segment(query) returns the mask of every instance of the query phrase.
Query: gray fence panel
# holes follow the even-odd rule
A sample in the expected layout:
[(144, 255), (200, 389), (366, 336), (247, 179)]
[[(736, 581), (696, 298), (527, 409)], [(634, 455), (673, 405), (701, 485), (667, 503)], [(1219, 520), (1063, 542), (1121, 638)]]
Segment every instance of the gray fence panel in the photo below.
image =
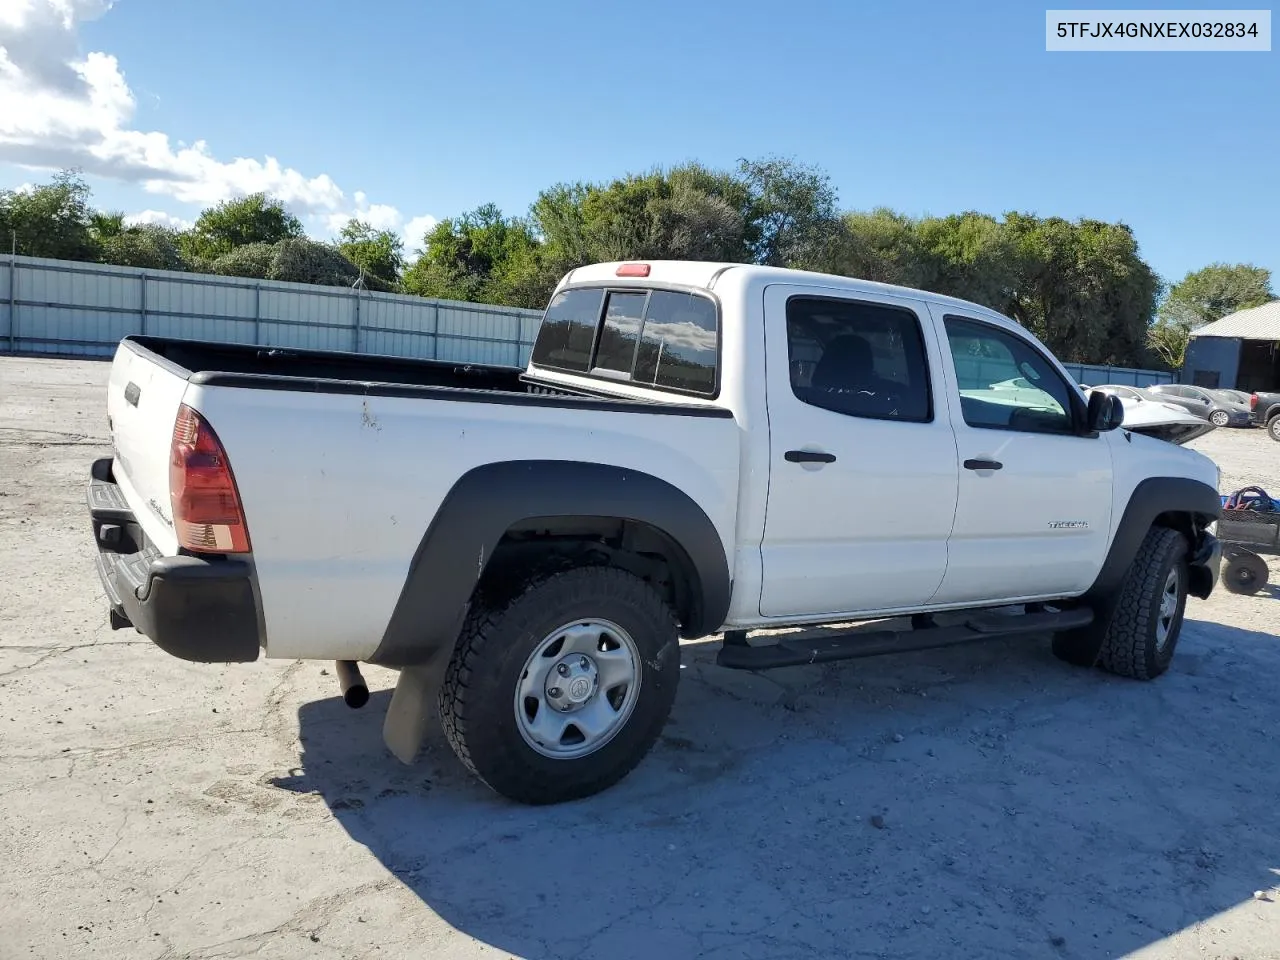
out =
[(1123, 385), (1139, 387), (1174, 382), (1174, 374), (1170, 372), (1100, 365), (1064, 364), (1066, 368), (1080, 382), (1091, 386), (1110, 385)]
[[(138, 334), (306, 349), (350, 351), (379, 355), (525, 367), (540, 323), (542, 312), (351, 289), (21, 257), (0, 259), (0, 351), (110, 357), (123, 336)], [(1095, 385), (1107, 383), (1143, 386), (1175, 380), (1169, 372), (1067, 363), (1063, 365), (1079, 382)]]
[[(524, 366), (540, 320), (541, 312), (362, 290), (21, 257), (0, 259), (0, 351), (110, 357), (123, 336), (138, 334), (306, 349), (352, 351), (403, 357)], [(438, 327), (448, 335), (437, 337)]]
[(11, 298), (14, 288), (12, 284), (17, 267), (15, 261), (10, 259), (0, 273), (0, 339), (0, 349), (12, 350), (16, 344), (11, 344), (10, 339), (13, 329), (13, 318), (11, 306)]

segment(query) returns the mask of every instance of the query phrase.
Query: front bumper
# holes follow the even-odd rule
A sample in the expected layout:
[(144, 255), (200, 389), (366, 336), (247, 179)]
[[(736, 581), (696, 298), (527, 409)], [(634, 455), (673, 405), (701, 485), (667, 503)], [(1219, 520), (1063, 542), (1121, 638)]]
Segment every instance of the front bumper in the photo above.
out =
[(258, 659), (261, 647), (258, 612), (251, 565), (243, 560), (209, 559), (193, 556), (163, 556), (147, 539), (114, 480), (111, 458), (94, 462), (86, 496), (97, 550), (97, 569), (108, 599), (112, 629), (133, 626), (166, 652), (183, 660), (205, 663), (251, 662)]

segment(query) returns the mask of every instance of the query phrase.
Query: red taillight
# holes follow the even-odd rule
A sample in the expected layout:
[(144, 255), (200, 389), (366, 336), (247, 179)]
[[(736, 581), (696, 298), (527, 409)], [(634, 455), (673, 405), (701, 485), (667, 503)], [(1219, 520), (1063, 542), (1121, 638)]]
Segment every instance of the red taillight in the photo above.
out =
[(172, 439), (170, 470), (170, 491), (174, 522), (180, 545), (189, 551), (207, 553), (248, 553), (250, 549), (246, 523), (235, 482), (225, 451), (211, 427), (196, 411), (184, 404), (179, 408)]
[(648, 277), (650, 273), (650, 265), (645, 263), (627, 263), (619, 266), (616, 271), (616, 275), (622, 277)]
[(1259, 400), (1257, 393), (1252, 393), (1250, 397), (1250, 407), (1251, 411), (1255, 410), (1258, 404)]

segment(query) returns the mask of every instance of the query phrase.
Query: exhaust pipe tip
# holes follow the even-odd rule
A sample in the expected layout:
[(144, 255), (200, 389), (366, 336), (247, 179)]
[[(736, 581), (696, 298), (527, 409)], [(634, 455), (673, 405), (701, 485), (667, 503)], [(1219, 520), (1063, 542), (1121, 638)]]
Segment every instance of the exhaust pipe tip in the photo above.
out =
[(344, 701), (349, 708), (358, 709), (364, 706), (369, 700), (369, 690), (356, 662), (348, 660), (335, 661), (335, 669)]

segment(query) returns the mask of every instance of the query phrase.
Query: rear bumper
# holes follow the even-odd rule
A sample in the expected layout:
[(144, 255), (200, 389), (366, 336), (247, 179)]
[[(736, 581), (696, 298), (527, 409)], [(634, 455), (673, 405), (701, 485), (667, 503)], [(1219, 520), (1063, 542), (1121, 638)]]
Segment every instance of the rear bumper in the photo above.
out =
[(253, 662), (262, 650), (252, 566), (243, 560), (209, 559), (192, 556), (165, 557), (148, 541), (113, 478), (110, 458), (94, 462), (86, 496), (97, 550), (97, 569), (108, 599), (112, 628), (134, 627), (169, 654), (187, 661), (206, 663)]

